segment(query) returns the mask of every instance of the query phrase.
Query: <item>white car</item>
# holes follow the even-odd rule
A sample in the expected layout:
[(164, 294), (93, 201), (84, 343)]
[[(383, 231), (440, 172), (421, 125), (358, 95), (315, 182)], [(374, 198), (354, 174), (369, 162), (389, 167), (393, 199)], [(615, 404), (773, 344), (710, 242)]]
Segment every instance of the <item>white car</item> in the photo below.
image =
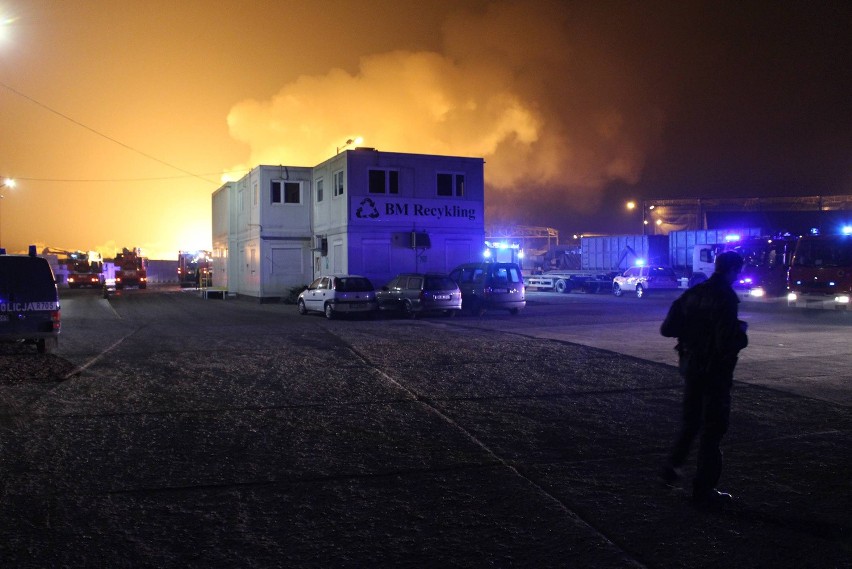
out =
[(680, 288), (680, 282), (673, 270), (668, 267), (646, 266), (637, 266), (628, 269), (621, 275), (614, 278), (613, 283), (613, 294), (620, 297), (626, 292), (634, 292), (639, 299), (643, 297), (651, 290), (671, 290)]
[(324, 313), (327, 318), (331, 319), (340, 314), (353, 313), (366, 313), (372, 316), (379, 310), (374, 287), (370, 280), (363, 276), (351, 275), (331, 275), (317, 278), (308, 288), (300, 293), (297, 303), (299, 313), (304, 315), (310, 312), (317, 312)]

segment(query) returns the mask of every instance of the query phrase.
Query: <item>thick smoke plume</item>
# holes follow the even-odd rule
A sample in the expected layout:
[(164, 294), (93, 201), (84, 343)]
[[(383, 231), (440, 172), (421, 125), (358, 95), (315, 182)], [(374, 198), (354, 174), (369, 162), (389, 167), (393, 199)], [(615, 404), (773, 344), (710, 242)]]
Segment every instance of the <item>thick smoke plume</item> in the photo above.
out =
[(397, 51), (363, 57), (355, 74), (336, 68), (321, 76), (303, 76), (285, 86), (268, 101), (246, 100), (233, 107), (227, 119), (232, 137), (249, 145), (251, 154), (244, 168), (259, 164), (313, 165), (331, 156), (347, 139), (361, 135), (366, 146), (388, 151), (473, 156), (485, 158), (487, 223), (555, 224), (559, 210), (590, 213), (601, 207), (602, 189), (611, 182), (635, 183), (641, 171), (646, 151), (655, 140), (658, 127), (652, 113), (631, 103), (629, 72), (601, 46), (583, 36), (583, 26), (574, 24), (565, 5), (536, 3), (536, 10), (528, 10), (522, 2), (495, 2), (483, 12), (456, 14), (444, 23), (442, 52)]

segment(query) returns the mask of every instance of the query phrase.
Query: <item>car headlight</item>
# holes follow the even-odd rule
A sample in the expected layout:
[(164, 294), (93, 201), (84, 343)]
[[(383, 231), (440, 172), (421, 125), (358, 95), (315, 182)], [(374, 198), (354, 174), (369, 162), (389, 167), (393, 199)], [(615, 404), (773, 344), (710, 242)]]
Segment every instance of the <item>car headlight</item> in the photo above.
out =
[(849, 304), (850, 302), (850, 296), (848, 295), (842, 295), (835, 297), (835, 301), (839, 304)]
[(755, 287), (749, 291), (749, 296), (758, 298), (763, 297), (765, 296), (765, 292), (763, 288), (759, 287)]
[(787, 299), (789, 301), (796, 301), (797, 299), (797, 294), (794, 292), (790, 292), (789, 294), (788, 292)]

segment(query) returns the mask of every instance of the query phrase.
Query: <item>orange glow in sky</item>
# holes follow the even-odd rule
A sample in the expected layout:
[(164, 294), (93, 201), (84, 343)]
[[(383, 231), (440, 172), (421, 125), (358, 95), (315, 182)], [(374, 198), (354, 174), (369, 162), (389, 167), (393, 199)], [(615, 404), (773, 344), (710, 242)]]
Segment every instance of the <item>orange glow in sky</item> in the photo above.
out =
[[(706, 35), (707, 19), (715, 17), (696, 1), (654, 12), (641, 5), (533, 0), (527, 2), (470, 0), (405, 3), (388, 0), (342, 2), (159, 0), (120, 3), (113, 0), (1, 0), (0, 13), (0, 178), (13, 177), (18, 186), (0, 191), (0, 246), (22, 252), (29, 243), (63, 249), (97, 250), (107, 257), (123, 247), (140, 247), (152, 258), (176, 259), (178, 250), (211, 249), (211, 195), (225, 179), (236, 179), (256, 164), (316, 165), (357, 135), (379, 150), (483, 157), (486, 161), (486, 220), (556, 226), (568, 232), (589, 229), (572, 225), (612, 211), (613, 192), (649, 197), (691, 188), (685, 173), (731, 172), (724, 161), (762, 156), (736, 146), (742, 143), (771, 155), (759, 130), (790, 111), (765, 105), (760, 82), (729, 90), (715, 85), (767, 67), (762, 59), (737, 60), (731, 37)], [(817, 77), (803, 77), (810, 91), (774, 89), (774, 101), (788, 97), (821, 109)], [(742, 162), (747, 184), (772, 168)], [(762, 115), (746, 107), (733, 111), (727, 102), (760, 105)], [(761, 22), (760, 14), (745, 13), (743, 20)], [(779, 170), (772, 175), (789, 181), (792, 173)], [(730, 78), (722, 72), (737, 64)]]

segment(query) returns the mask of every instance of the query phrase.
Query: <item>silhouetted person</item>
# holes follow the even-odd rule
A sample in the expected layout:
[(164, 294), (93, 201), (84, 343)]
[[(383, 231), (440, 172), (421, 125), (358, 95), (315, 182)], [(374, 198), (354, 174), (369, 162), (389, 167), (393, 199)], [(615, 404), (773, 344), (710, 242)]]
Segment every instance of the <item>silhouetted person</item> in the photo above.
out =
[(680, 468), (687, 459), (693, 441), (700, 432), (697, 467), (693, 483), (693, 500), (698, 507), (717, 506), (733, 501), (731, 495), (716, 489), (722, 470), (722, 455), (719, 445), (728, 428), (733, 374), (739, 351), (747, 346), (746, 323), (738, 319), (738, 298), (731, 286), (743, 266), (743, 258), (737, 252), (723, 252), (716, 256), (714, 273), (708, 280), (689, 289), (674, 304), (660, 330), (663, 335), (678, 338), (677, 348), (680, 358), (680, 371), (685, 380), (682, 428), (660, 477), (666, 484), (673, 485), (680, 477)]

